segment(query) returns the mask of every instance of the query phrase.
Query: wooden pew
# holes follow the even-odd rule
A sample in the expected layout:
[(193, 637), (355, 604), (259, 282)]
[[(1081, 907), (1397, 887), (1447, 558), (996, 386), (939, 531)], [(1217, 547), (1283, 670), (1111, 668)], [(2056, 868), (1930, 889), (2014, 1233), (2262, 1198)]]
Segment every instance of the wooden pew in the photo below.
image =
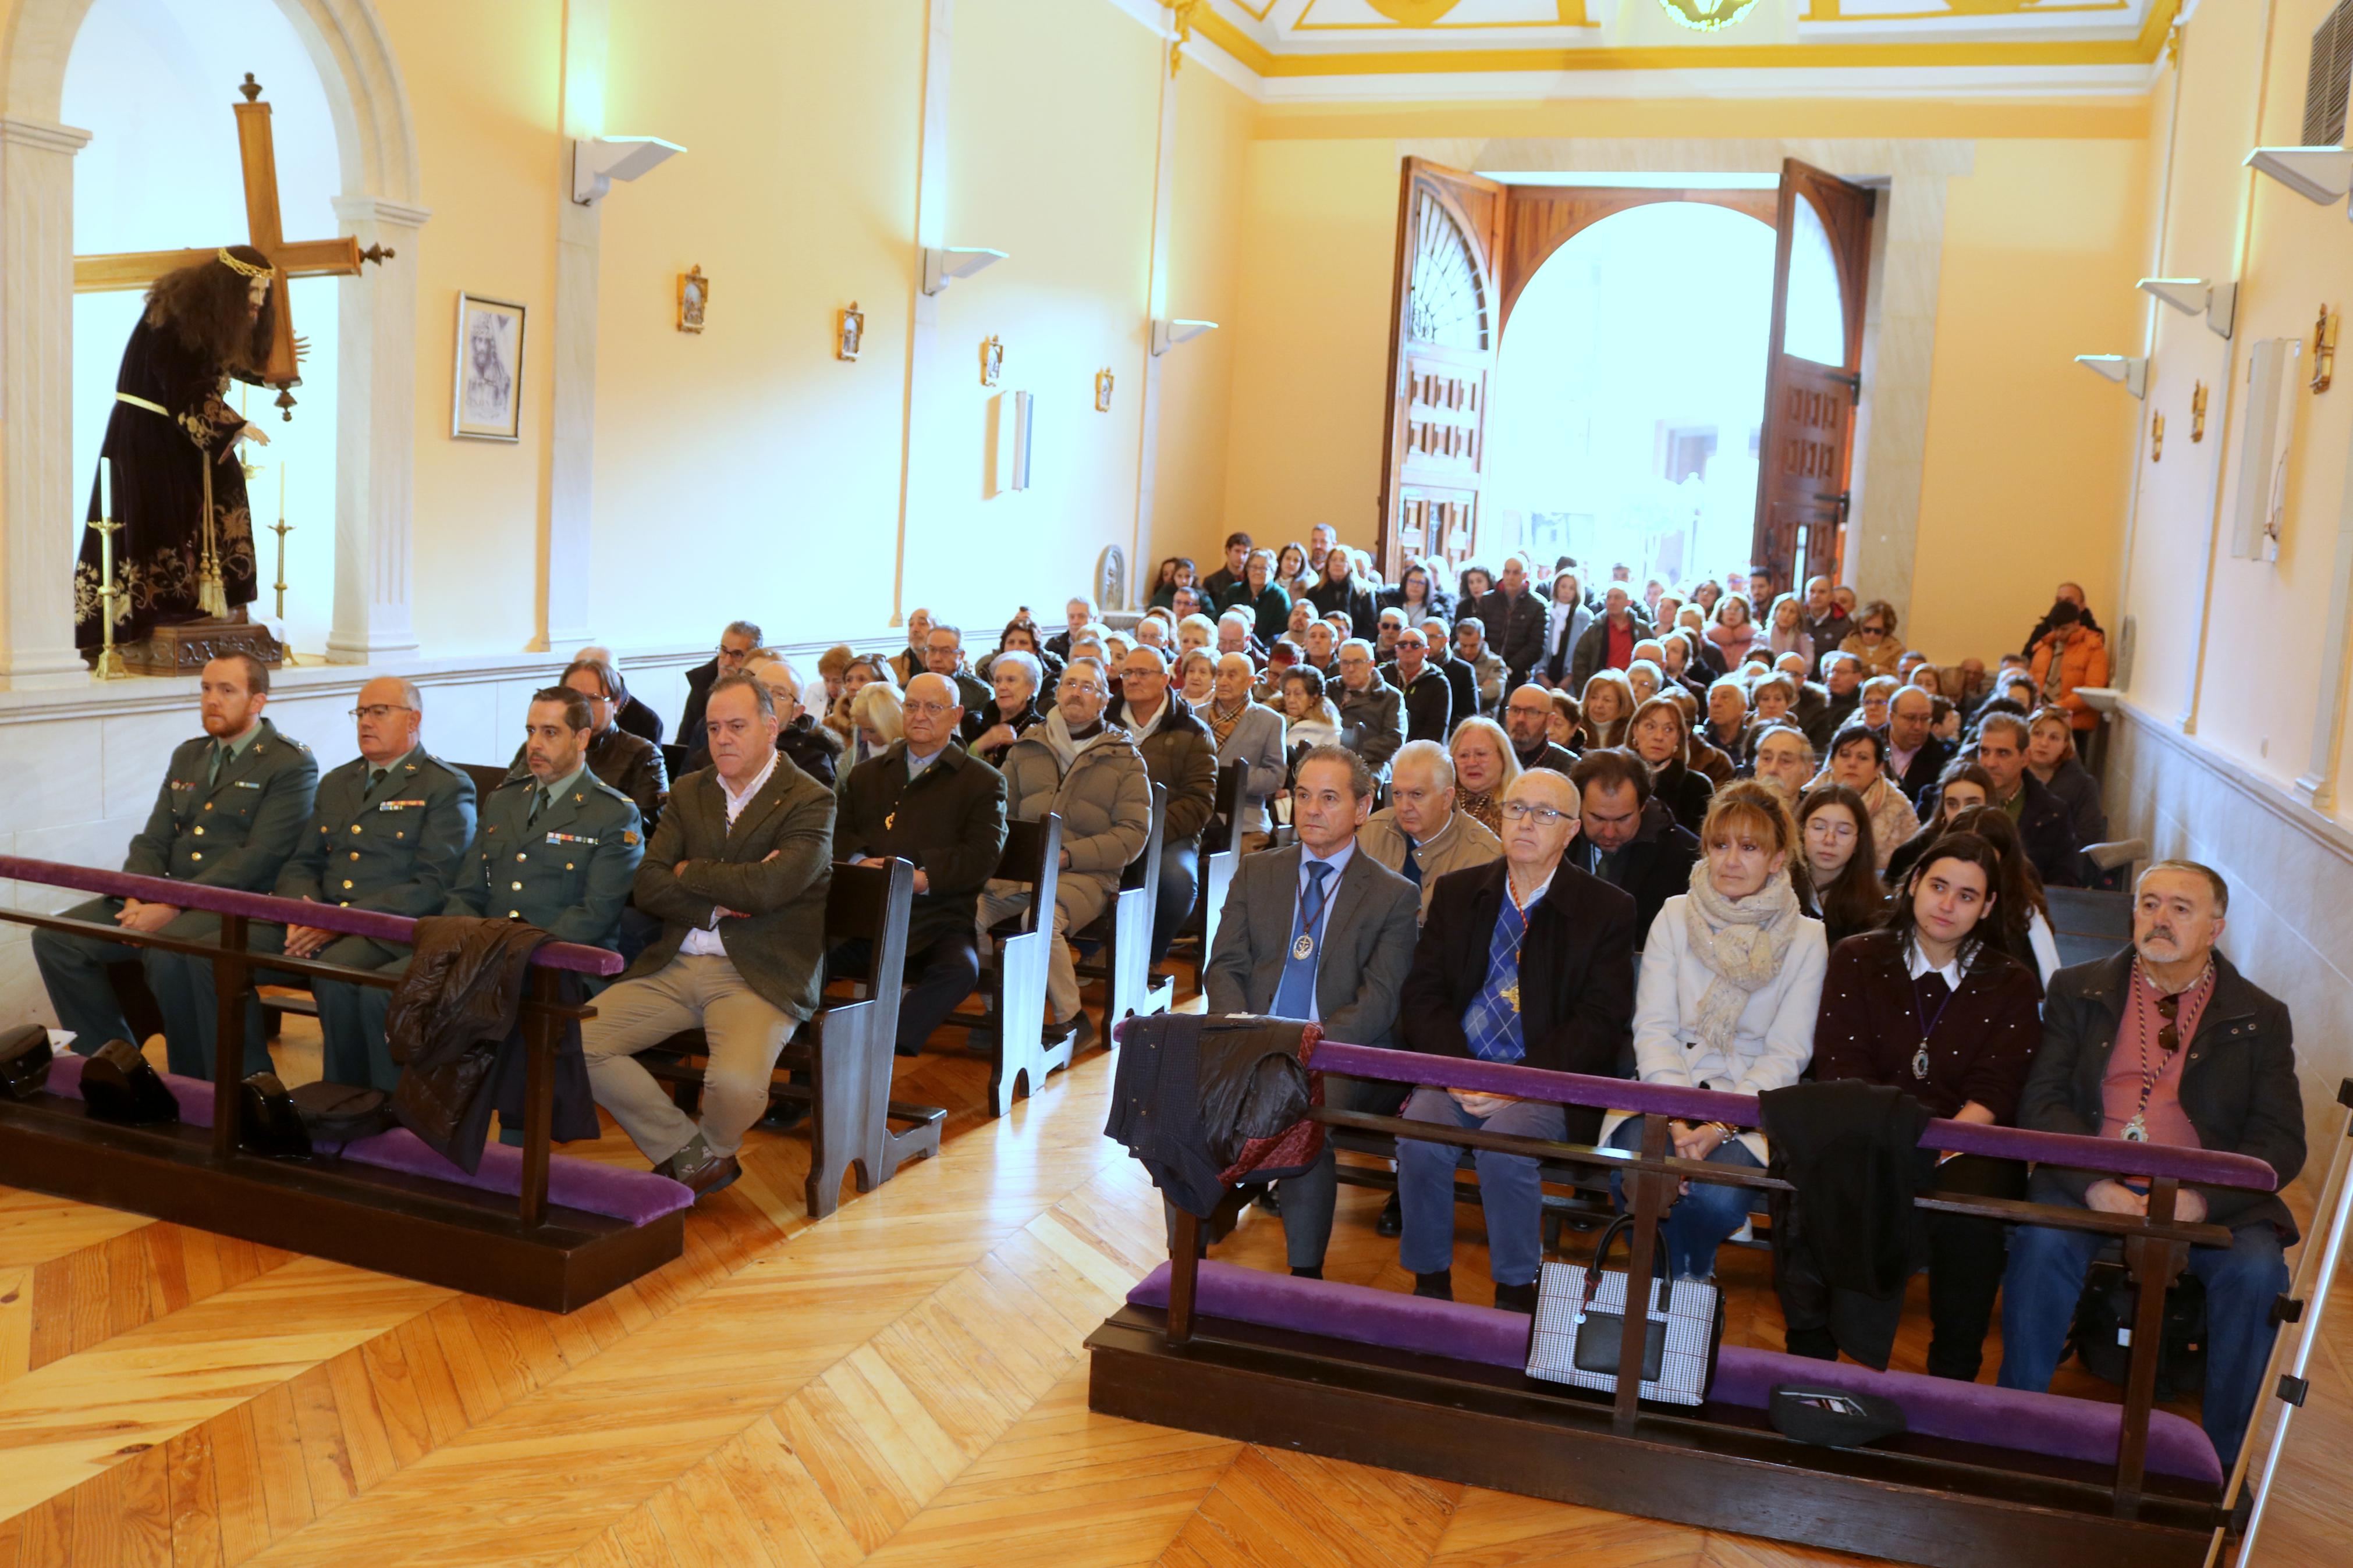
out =
[(997, 879), (1027, 886), (1033, 896), (1027, 910), (991, 930), (997, 952), (982, 957), (982, 984), (988, 1002), (981, 1013), (953, 1013), (944, 1022), (979, 1035), (994, 1032), (997, 1042), (991, 1055), (990, 1100), (992, 1116), (1007, 1115), (1015, 1099), (1039, 1091), (1049, 1073), (1070, 1066), (1074, 1035), (1066, 1035), (1051, 1047), (1043, 1043), (1047, 979), (1051, 955), (1053, 907), (1059, 879), (1061, 819), (1050, 812), (1039, 822), (1008, 821), (1006, 844), (994, 875)]
[(1205, 991), (1205, 972), (1214, 946), (1219, 918), (1240, 857), (1239, 824), (1249, 772), (1247, 763), (1236, 762), (1220, 767), (1212, 817), (1203, 831), (1198, 861), (1196, 904), (1176, 934), (1171, 955), (1178, 944), (1188, 947), (1194, 971), (1193, 986), (1196, 993)]
[[(807, 1081), (772, 1081), (771, 1105), (790, 1111), (806, 1110), (811, 1124), (812, 1154), (805, 1197), (809, 1216), (821, 1219), (838, 1209), (843, 1175), (854, 1167), (859, 1193), (871, 1192), (907, 1162), (938, 1153), (944, 1109), (896, 1102), (889, 1099), (914, 870), (910, 862), (893, 859), (881, 864), (834, 864), (828, 898), (825, 942), (828, 952), (849, 941), (864, 941), (872, 958), (867, 974), (850, 977), (858, 994), (851, 1001), (829, 1003), (797, 1030), (776, 1064)], [(706, 1043), (702, 1030), (676, 1034), (641, 1060), (691, 1115), (699, 1102)]]
[(1100, 961), (1076, 965), (1080, 977), (1103, 979), (1105, 988), (1103, 1019), (1106, 1047), (1111, 1043), (1111, 1030), (1123, 1019), (1168, 1011), (1174, 997), (1174, 981), (1155, 979), (1150, 961), (1150, 941), (1157, 895), (1167, 806), (1166, 786), (1152, 784), (1153, 804), (1147, 839), (1142, 853), (1124, 869), (1118, 892), (1102, 915), (1083, 930), (1068, 933), (1074, 946), (1098, 945)]

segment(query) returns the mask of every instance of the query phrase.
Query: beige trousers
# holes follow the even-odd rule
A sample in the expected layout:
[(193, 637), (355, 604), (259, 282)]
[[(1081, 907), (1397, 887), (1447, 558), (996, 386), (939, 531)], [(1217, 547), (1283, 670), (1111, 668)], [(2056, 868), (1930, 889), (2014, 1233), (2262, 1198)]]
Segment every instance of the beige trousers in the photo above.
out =
[[(793, 1035), (796, 1021), (752, 991), (725, 956), (681, 954), (654, 974), (613, 985), (594, 999), (598, 1015), (583, 1025), (582, 1045), (594, 1096), (656, 1165), (682, 1150), (700, 1130), (712, 1153), (733, 1154), (749, 1127), (767, 1111), (770, 1078), (778, 1055)], [(709, 1051), (699, 1125), (680, 1110), (666, 1089), (633, 1059), (636, 1053), (698, 1026), (705, 1032)]]
[[(1110, 896), (1100, 881), (1091, 877), (1075, 877), (1066, 870), (1058, 880), (1048, 979), (1048, 1008), (1052, 1023), (1066, 1023), (1077, 1015), (1081, 1006), (1080, 989), (1067, 937), (1069, 931), (1085, 928), (1102, 914)], [(1028, 885), (991, 879), (978, 900), (977, 922), (984, 943), (990, 928), (1028, 909), (1033, 893)]]

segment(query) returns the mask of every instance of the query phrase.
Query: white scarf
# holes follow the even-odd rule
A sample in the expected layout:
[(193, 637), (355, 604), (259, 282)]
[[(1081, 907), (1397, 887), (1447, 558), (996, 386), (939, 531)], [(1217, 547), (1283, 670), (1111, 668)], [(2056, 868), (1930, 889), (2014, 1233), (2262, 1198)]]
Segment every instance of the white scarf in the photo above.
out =
[(1060, 772), (1067, 773), (1077, 759), (1084, 751), (1112, 732), (1112, 727), (1106, 722), (1092, 735), (1082, 741), (1072, 738), (1069, 724), (1058, 706), (1042, 721), (1031, 727), (1055, 753)]
[(1750, 995), (1773, 983), (1804, 915), (1787, 869), (1774, 873), (1760, 890), (1736, 903), (1715, 889), (1704, 858), (1694, 866), (1685, 909), (1687, 946), (1712, 975), (1691, 1027), (1702, 1043), (1729, 1058), (1732, 1039)]

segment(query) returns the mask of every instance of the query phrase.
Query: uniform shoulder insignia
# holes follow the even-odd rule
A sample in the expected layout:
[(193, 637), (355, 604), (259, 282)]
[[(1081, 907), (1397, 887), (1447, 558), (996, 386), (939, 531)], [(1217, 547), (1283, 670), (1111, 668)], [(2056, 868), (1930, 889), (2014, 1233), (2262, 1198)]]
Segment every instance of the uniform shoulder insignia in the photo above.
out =
[(496, 791), (502, 791), (522, 784), (531, 784), (535, 782), (528, 772), (520, 773), (510, 773), (495, 786)]
[(634, 846), (640, 842), (640, 836), (637, 831), (624, 830), (620, 836), (625, 846)]
[(584, 781), (607, 796), (634, 806), (636, 803), (628, 795), (607, 783), (592, 773), (584, 775)]

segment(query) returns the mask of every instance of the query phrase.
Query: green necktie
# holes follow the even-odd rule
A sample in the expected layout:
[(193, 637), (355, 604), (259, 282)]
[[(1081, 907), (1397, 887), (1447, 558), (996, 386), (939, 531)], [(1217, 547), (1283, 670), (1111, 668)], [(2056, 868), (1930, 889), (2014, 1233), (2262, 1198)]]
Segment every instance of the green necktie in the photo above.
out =
[(381, 767), (371, 769), (366, 790), (371, 793), (380, 785), (386, 774), (387, 770)]
[(227, 742), (216, 742), (214, 747), (208, 784), (216, 785), (223, 771), (232, 755), (232, 749)]
[(533, 803), (526, 819), (526, 827), (530, 826), (548, 804), (548, 794), (546, 786), (535, 786), (533, 796)]

